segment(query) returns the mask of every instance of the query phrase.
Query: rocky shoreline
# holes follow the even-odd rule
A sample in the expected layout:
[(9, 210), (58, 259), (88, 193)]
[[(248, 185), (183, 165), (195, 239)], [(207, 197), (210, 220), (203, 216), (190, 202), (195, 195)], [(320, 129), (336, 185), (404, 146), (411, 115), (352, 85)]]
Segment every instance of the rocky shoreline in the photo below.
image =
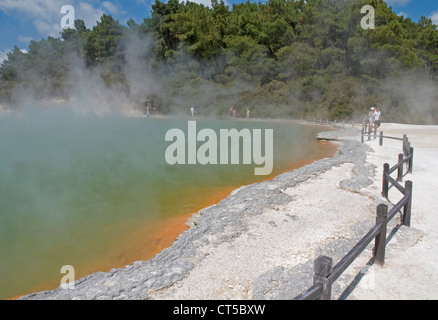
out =
[[(336, 263), (374, 224), (373, 216), (376, 205), (382, 201), (366, 188), (372, 185), (376, 167), (366, 162), (366, 154), (371, 148), (358, 142), (359, 129), (343, 129), (320, 134), (318, 138), (337, 142), (341, 145), (334, 158), (320, 160), (296, 170), (282, 174), (272, 180), (241, 187), (216, 205), (201, 210), (188, 221), (190, 229), (180, 235), (172, 245), (147, 261), (138, 261), (121, 269), (113, 269), (108, 272), (98, 272), (77, 280), (73, 289), (59, 289), (34, 293), (20, 298), (28, 300), (58, 299), (62, 300), (77, 299), (91, 300), (98, 299), (212, 299), (291, 299), (312, 284), (313, 259), (320, 254), (331, 256)], [(311, 180), (326, 173), (335, 178), (339, 172), (350, 171), (336, 183), (334, 192), (341, 192), (349, 197), (359, 197), (362, 204), (360, 211), (367, 212), (350, 218), (350, 225), (344, 230), (338, 230), (335, 226), (326, 234), (315, 235), (316, 243), (311, 246), (299, 235), (315, 232), (312, 228), (312, 223), (324, 220), (316, 214), (312, 218), (312, 213), (322, 209), (311, 210), (307, 213), (293, 213), (293, 208), (307, 208), (313, 206), (302, 202), (312, 200), (312, 196), (294, 194), (295, 187), (306, 182), (311, 188)], [(261, 268), (252, 268), (250, 258), (241, 258), (236, 249), (243, 243), (248, 243), (248, 257), (275, 250), (263, 247), (252, 247), (251, 240), (256, 245), (265, 235), (253, 228), (261, 228), (270, 234), (272, 230), (280, 229), (284, 226), (290, 228), (291, 237), (296, 233), (297, 239), (288, 239), (297, 248), (281, 251), (270, 264), (268, 254), (262, 254), (267, 261)], [(333, 287), (333, 296), (345, 294), (345, 283), (351, 283), (359, 269), (354, 269), (341, 277)], [(221, 272), (220, 265), (228, 258), (239, 263), (235, 270)], [(291, 254), (291, 262), (284, 263), (285, 255)], [(193, 285), (189, 290), (185, 283), (191, 281)], [(314, 182), (314, 189), (320, 188), (319, 182)], [(265, 214), (273, 216), (271, 220), (264, 219)], [(206, 276), (206, 282), (202, 283), (201, 274)], [(208, 262), (216, 257), (218, 264)], [(344, 205), (344, 200), (339, 198), (339, 206)], [(273, 238), (271, 243), (277, 243), (279, 239)], [(325, 194), (321, 191), (318, 196), (324, 198)], [(358, 268), (362, 268), (367, 264), (363, 262)], [(239, 272), (248, 273), (239, 277)], [(336, 216), (328, 218), (337, 221)], [(204, 290), (195, 291), (198, 286)], [(340, 211), (340, 217), (346, 216)], [(300, 252), (299, 256), (293, 252)]]

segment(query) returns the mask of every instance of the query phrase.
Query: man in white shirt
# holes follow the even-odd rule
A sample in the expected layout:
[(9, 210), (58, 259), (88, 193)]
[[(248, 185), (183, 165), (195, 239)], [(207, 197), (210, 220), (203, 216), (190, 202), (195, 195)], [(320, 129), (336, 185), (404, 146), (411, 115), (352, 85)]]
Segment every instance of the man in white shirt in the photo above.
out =
[(374, 113), (374, 124), (376, 128), (380, 127), (381, 123), (380, 124), (381, 113), (378, 107), (376, 107)]

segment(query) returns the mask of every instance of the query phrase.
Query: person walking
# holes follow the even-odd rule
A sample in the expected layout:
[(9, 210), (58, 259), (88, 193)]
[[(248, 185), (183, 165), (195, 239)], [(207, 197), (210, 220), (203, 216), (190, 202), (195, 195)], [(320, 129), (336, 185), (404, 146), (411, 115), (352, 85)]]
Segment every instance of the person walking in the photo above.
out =
[(235, 118), (236, 116), (236, 109), (233, 107), (231, 107), (230, 110), (232, 118)]
[(373, 106), (369, 112), (368, 116), (369, 128), (369, 132), (371, 132), (374, 126), (374, 113), (375, 109)]
[(379, 108), (377, 107), (376, 107), (373, 115), (374, 117), (374, 124), (375, 128), (379, 128), (381, 124), (381, 112)]
[(151, 103), (147, 102), (144, 109), (144, 113), (146, 117), (149, 117), (150, 113), (150, 104)]

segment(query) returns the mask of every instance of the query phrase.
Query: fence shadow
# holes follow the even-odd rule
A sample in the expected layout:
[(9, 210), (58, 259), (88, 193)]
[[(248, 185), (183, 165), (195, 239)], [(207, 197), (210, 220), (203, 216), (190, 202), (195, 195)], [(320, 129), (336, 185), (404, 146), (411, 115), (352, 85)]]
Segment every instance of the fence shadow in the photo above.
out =
[[(384, 163), (383, 174), (382, 194), (388, 201), (388, 192), (390, 188), (394, 187), (402, 193), (403, 197), (388, 211), (388, 206), (385, 204), (378, 204), (376, 211), (376, 221), (375, 226), (332, 268), (332, 258), (325, 256), (320, 256), (314, 260), (314, 265), (313, 286), (304, 292), (294, 298), (294, 300), (331, 300), (331, 295), (332, 285), (354, 261), (368, 246), (374, 240), (373, 255), (366, 265), (343, 292), (339, 298), (340, 300), (345, 299), (350, 295), (371, 266), (376, 265), (383, 266), (385, 261), (385, 254), (386, 246), (401, 226), (401, 225), (410, 226), (412, 201), (412, 191), (413, 185), (411, 181), (406, 181), (404, 187), (399, 184), (407, 173), (412, 173), (413, 159), (413, 149), (405, 135), (403, 139), (403, 153), (399, 155), (397, 164), (391, 168), (388, 163)], [(387, 237), (387, 225), (397, 213), (400, 213), (402, 218), (402, 224), (398, 224)], [(403, 173), (405, 164), (407, 164), (408, 169), (406, 174)], [(395, 179), (390, 175), (397, 171), (397, 178)], [(381, 145), (385, 136), (381, 133)], [(363, 143), (364, 134), (362, 131), (361, 139)], [(398, 139), (400, 138), (388, 137)]]

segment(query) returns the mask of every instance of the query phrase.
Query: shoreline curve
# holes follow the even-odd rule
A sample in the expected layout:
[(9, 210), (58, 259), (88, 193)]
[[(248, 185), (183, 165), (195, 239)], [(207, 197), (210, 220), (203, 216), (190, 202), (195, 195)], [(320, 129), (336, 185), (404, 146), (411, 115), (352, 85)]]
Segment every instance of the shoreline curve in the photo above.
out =
[(370, 169), (364, 167), (366, 146), (351, 140), (344, 140), (340, 137), (358, 134), (356, 129), (342, 129), (319, 134), (319, 138), (329, 135), (331, 141), (342, 140), (338, 151), (333, 158), (327, 158), (319, 160), (298, 169), (281, 174), (270, 180), (259, 182), (236, 189), (229, 196), (218, 203), (203, 209), (191, 216), (188, 222), (190, 228), (178, 236), (171, 246), (166, 248), (147, 261), (137, 261), (132, 264), (120, 269), (113, 269), (108, 272), (96, 272), (75, 281), (75, 290), (64, 290), (60, 288), (53, 290), (38, 292), (24, 296), (18, 299), (127, 299), (154, 299), (153, 294), (173, 284), (182, 279), (198, 264), (202, 262), (203, 258), (208, 256), (208, 252), (201, 252), (206, 245), (210, 245), (215, 242), (224, 243), (243, 235), (247, 229), (244, 220), (249, 217), (260, 215), (265, 208), (282, 205), (291, 201), (291, 197), (284, 193), (286, 189), (307, 180), (343, 163), (355, 163), (355, 177), (346, 181), (345, 186), (351, 189), (360, 189), (372, 183)]

